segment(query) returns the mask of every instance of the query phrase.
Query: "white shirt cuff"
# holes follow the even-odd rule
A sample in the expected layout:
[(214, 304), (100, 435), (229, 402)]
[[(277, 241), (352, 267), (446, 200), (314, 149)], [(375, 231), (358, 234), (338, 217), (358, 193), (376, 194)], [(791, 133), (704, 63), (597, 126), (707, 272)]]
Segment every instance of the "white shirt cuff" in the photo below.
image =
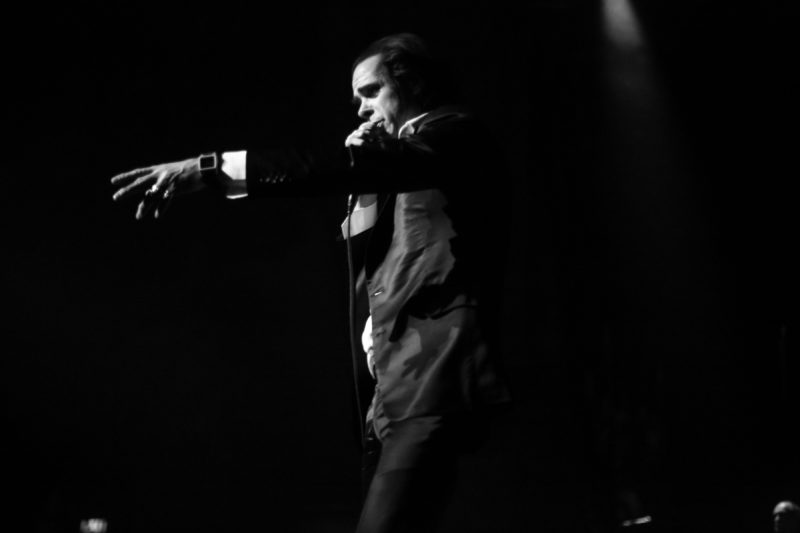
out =
[(225, 196), (230, 199), (242, 198), (247, 196), (246, 167), (246, 151), (237, 151), (235, 152), (222, 152), (222, 160), (221, 171), (226, 175), (228, 179), (224, 180)]

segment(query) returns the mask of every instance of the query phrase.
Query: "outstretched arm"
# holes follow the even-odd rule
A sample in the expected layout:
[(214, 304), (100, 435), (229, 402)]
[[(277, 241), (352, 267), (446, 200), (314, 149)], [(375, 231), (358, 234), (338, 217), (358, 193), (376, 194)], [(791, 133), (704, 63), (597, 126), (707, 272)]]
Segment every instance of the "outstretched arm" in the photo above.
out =
[(402, 139), (388, 138), (374, 124), (364, 123), (348, 137), (345, 143), (350, 157), (342, 150), (314, 153), (297, 150), (276, 150), (265, 152), (243, 152), (225, 153), (222, 157), (238, 154), (238, 178), (231, 179), (221, 161), (215, 162), (222, 171), (205, 171), (204, 156), (137, 169), (114, 176), (111, 181), (118, 189), (114, 195), (114, 200), (129, 198), (139, 199), (136, 219), (161, 216), (173, 197), (201, 190), (211, 184), (220, 186), (230, 198), (241, 196), (316, 196), (333, 194), (395, 192), (454, 186), (463, 189), (472, 185), (461, 178), (466, 175), (492, 175), (484, 133), (471, 121), (452, 114), (412, 136)]

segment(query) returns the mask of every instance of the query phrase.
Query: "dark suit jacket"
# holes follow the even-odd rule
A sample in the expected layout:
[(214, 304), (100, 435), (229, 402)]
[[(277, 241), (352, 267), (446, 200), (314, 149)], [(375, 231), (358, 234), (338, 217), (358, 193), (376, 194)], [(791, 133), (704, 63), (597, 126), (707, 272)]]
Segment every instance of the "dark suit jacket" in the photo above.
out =
[(433, 110), (418, 123), (412, 135), (352, 150), (353, 165), (345, 150), (337, 156), (326, 157), (295, 151), (275, 151), (264, 154), (248, 153), (247, 174), (249, 195), (307, 195), (349, 193), (379, 193), (379, 215), (368, 241), (364, 266), (372, 321), (377, 381), (376, 395), (388, 420), (401, 420), (418, 416), (462, 412), (509, 401), (509, 394), (497, 367), (499, 296), (502, 286), (505, 230), (496, 211), (505, 191), (506, 170), (496, 147), (484, 127), (467, 114), (449, 107)]

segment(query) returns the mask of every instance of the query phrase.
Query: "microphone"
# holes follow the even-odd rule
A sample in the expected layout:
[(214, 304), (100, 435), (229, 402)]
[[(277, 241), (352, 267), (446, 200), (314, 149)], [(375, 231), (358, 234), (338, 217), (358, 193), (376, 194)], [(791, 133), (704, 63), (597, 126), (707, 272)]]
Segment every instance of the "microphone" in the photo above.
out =
[[(350, 193), (348, 197), (347, 206), (348, 222), (349, 226), (349, 218), (353, 211), (357, 200), (358, 196), (352, 193)], [(350, 163), (350, 167), (352, 170), (355, 166), (355, 157), (354, 152), (352, 146), (347, 146)]]

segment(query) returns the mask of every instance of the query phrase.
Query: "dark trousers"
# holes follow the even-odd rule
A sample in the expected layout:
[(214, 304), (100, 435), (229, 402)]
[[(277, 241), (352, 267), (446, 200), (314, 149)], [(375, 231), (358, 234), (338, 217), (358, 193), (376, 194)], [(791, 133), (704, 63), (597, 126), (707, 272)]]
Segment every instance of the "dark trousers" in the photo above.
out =
[[(421, 533), (435, 531), (454, 492), (459, 452), (464, 449), (474, 447), (473, 431), (465, 431), (465, 423), (460, 417), (446, 415), (442, 416), (422, 417), (391, 424), (383, 443), (377, 439), (371, 423), (367, 424), (366, 439), (362, 469), (364, 487), (366, 487), (362, 511), (356, 533), (387, 533), (410, 532)], [(465, 447), (465, 438), (470, 445)]]

